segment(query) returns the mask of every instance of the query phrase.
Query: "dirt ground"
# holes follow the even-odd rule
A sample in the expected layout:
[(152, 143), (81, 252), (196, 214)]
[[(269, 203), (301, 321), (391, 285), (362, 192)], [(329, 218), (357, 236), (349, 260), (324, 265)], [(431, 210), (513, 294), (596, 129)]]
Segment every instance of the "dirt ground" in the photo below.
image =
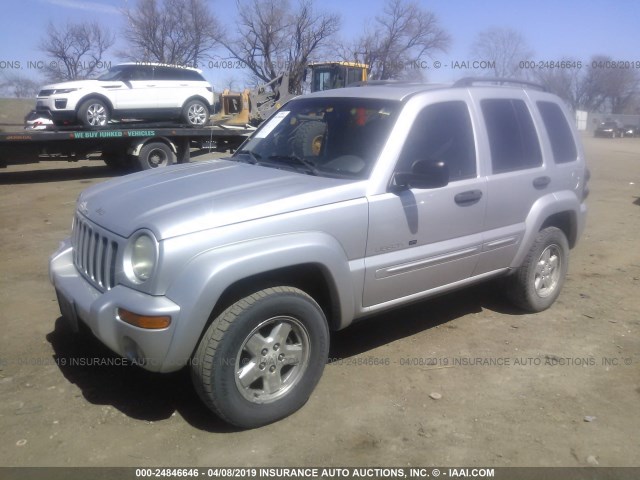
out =
[(94, 339), (73, 337), (63, 324), (47, 274), (49, 256), (69, 233), (76, 196), (83, 188), (114, 176), (100, 161), (52, 162), (6, 168), (0, 174), (0, 466), (310, 466), (640, 466), (640, 256), (640, 139), (583, 139), (592, 176), (587, 230), (570, 259), (570, 273), (561, 297), (550, 310), (533, 316), (513, 310), (501, 297), (494, 284), (475, 287), (380, 316), (332, 335), (331, 362), (308, 404), (292, 417), (254, 431), (235, 431), (210, 414), (193, 392), (187, 372), (158, 376), (132, 367), (99, 365), (112, 355)]

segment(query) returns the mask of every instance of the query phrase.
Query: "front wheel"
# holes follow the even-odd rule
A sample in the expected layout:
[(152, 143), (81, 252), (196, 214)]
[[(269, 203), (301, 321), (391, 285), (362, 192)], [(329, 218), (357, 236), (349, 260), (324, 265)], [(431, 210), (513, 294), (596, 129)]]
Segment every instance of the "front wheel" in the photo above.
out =
[(311, 297), (299, 289), (288, 287), (274, 287), (257, 292), (238, 301), (218, 316), (207, 329), (192, 359), (191, 369), (193, 383), (200, 397), (211, 410), (227, 422), (243, 428), (255, 428), (281, 419), (295, 412), (305, 404), (320, 379), (328, 356), (329, 332), (323, 311)]
[(563, 286), (568, 268), (569, 245), (565, 235), (560, 229), (554, 227), (548, 227), (539, 232), (532, 246), (523, 263), (512, 276), (507, 277), (507, 293), (513, 303), (524, 310), (532, 312), (542, 311), (550, 307), (558, 297)]
[(78, 110), (78, 119), (79, 123), (86, 127), (95, 127), (106, 126), (110, 119), (110, 112), (106, 104), (102, 100), (96, 99), (89, 99), (81, 104)]
[(201, 127), (206, 126), (209, 120), (209, 110), (206, 104), (199, 100), (191, 100), (184, 105), (183, 112), (183, 119), (190, 127)]

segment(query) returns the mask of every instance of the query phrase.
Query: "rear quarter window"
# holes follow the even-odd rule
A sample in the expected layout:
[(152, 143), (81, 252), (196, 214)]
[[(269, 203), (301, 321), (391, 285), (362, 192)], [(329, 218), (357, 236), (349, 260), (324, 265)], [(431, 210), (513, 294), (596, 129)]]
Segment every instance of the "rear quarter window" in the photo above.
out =
[(530, 113), (524, 101), (519, 99), (504, 99), (485, 99), (481, 101), (481, 107), (488, 134), (492, 159), (492, 173), (500, 173), (536, 167), (542, 165), (542, 154), (536, 130)]
[(577, 150), (571, 129), (563, 112), (559, 105), (555, 103), (546, 101), (538, 101), (537, 106), (543, 121), (551, 146), (555, 163), (565, 163), (577, 160)]

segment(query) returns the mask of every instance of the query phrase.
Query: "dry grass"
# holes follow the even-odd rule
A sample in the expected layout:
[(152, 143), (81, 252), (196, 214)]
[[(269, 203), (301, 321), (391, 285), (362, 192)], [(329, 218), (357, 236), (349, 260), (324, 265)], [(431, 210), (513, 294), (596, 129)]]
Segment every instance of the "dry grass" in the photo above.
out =
[(21, 131), (24, 127), (24, 118), (29, 111), (34, 108), (35, 103), (34, 99), (1, 98), (0, 99), (0, 131)]

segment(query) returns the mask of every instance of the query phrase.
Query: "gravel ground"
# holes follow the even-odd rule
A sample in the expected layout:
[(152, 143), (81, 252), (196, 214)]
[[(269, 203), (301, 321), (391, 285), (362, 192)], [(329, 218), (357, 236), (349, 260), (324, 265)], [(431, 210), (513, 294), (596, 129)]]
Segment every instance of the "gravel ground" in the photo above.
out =
[(72, 336), (63, 324), (47, 274), (48, 257), (69, 232), (76, 197), (81, 190), (115, 175), (98, 161), (56, 162), (10, 167), (0, 171), (0, 420), (0, 465), (7, 466), (431, 466), (640, 466), (638, 405), (640, 400), (640, 139), (584, 139), (592, 177), (587, 230), (571, 257), (569, 276), (558, 302), (548, 311), (533, 315), (516, 312), (502, 298), (495, 284), (482, 285), (382, 315), (332, 335), (331, 358), (316, 392), (304, 408), (284, 421), (253, 431), (235, 431), (211, 415), (193, 392), (187, 372), (159, 376), (131, 367), (113, 365), (115, 358), (93, 338)]

